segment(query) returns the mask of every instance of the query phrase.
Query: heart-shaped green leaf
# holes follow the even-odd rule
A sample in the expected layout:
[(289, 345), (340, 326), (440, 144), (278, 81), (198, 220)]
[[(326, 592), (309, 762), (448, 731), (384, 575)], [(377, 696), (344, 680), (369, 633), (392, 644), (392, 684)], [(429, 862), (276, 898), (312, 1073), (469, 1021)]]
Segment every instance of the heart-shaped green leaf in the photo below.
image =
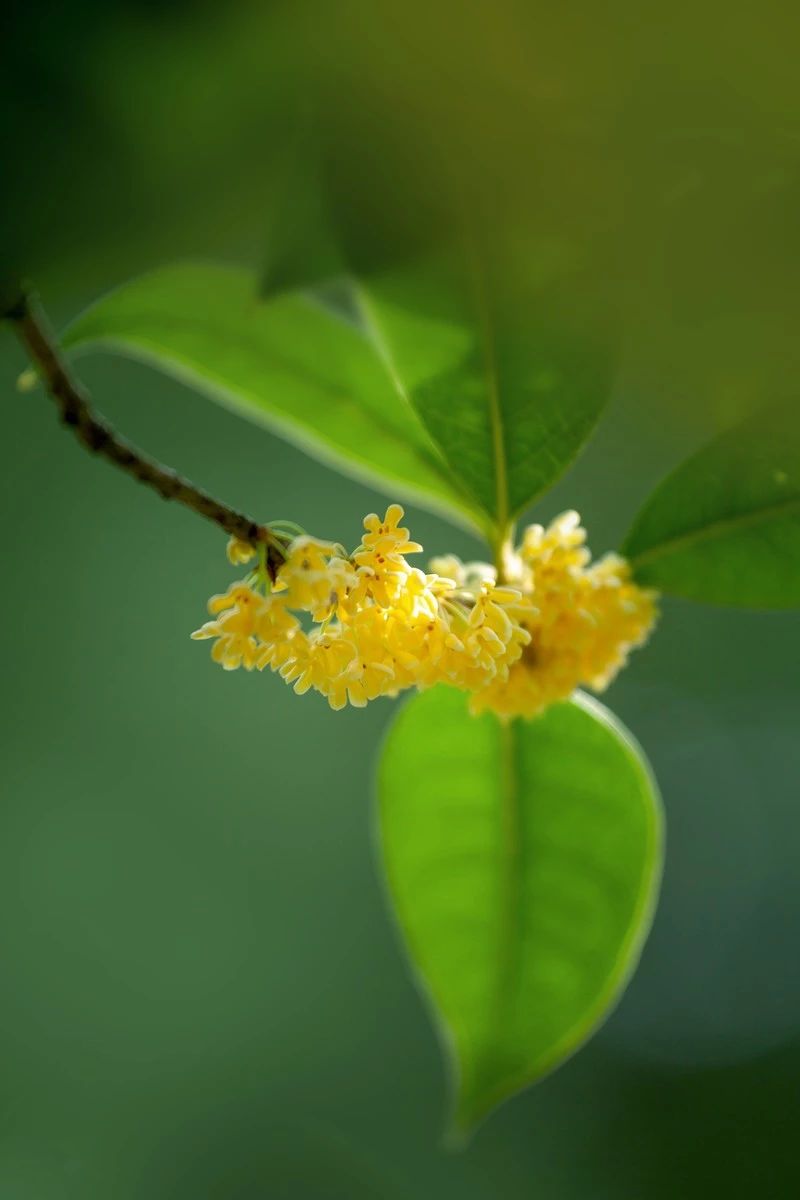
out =
[(794, 402), (773, 407), (712, 441), (683, 464), (656, 489), (637, 517), (622, 550), (631, 561), (638, 581), (669, 593), (695, 600), (730, 605), (782, 609), (800, 606), (800, 403)]
[(585, 1040), (609, 1012), (634, 967), (649, 926), (660, 879), (662, 827), (659, 799), (644, 758), (627, 733), (601, 705), (584, 697), (553, 707), (537, 720), (502, 723), (491, 714), (470, 718), (464, 695), (441, 687), (414, 697), (401, 708), (387, 739), (380, 767), (380, 834), (392, 902), (409, 954), (441, 1028), (455, 1078), (454, 1128), (463, 1134), (499, 1103), (557, 1066)]
[(458, 521), (480, 527), (484, 518), (462, 490), (410, 406), (398, 398), (374, 346), (347, 310), (318, 295), (295, 293), (267, 301), (259, 297), (255, 275), (223, 266), (184, 264), (158, 270), (127, 284), (94, 304), (67, 329), (62, 342), (68, 350), (107, 349), (141, 359), (182, 380), (341, 469), (401, 495), (408, 495)]

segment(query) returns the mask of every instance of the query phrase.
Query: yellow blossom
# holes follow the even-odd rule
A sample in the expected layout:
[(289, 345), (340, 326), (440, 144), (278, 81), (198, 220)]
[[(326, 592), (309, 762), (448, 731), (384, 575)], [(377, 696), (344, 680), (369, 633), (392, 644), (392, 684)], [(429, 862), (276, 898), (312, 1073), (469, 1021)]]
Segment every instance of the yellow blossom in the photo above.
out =
[[(518, 548), (509, 547), (503, 556), (503, 582), (498, 584), (496, 568), (484, 563), (465, 563), (451, 554), (432, 561), (429, 574), (410, 566), (405, 557), (422, 550), (400, 523), (404, 514), (400, 505), (390, 505), (384, 517), (367, 515), (361, 542), (350, 557), (338, 544), (303, 535), (290, 542), (272, 588), (262, 570), (208, 602), (212, 619), (192, 636), (215, 639), (211, 656), (227, 669), (271, 667), (299, 693), (316, 689), (336, 710), (349, 703), (360, 708), (379, 696), (446, 683), (470, 692), (472, 711), (492, 710), (505, 717), (534, 715), (583, 686), (604, 689), (627, 660), (628, 652), (646, 639), (656, 618), (655, 594), (637, 587), (624, 560), (612, 554), (592, 565), (577, 512), (564, 513), (548, 526), (529, 525)], [(232, 562), (250, 561), (252, 549), (233, 538), (227, 550)], [(309, 614), (311, 630), (302, 628), (297, 612)]]
[(303, 535), (294, 539), (289, 546), (286, 559), (278, 572), (274, 587), (275, 592), (287, 591), (287, 604), (293, 609), (310, 612), (315, 621), (324, 621), (334, 612), (339, 601), (355, 583), (356, 577), (352, 564), (338, 555), (338, 548), (335, 544), (308, 536)]
[(405, 555), (422, 552), (421, 545), (409, 540), (408, 530), (397, 525), (404, 515), (404, 509), (398, 504), (391, 504), (382, 520), (375, 514), (370, 514), (363, 520), (364, 532), (361, 544), (353, 554), (353, 560), (358, 568), (358, 581), (353, 598), (353, 603), (361, 603), (365, 599), (371, 599), (382, 607), (389, 608), (396, 602), (406, 586), (407, 577), (411, 569), (406, 562)]
[(587, 686), (598, 692), (607, 687), (627, 660), (630, 650), (644, 643), (656, 619), (655, 593), (639, 588), (631, 579), (628, 564), (617, 556), (608, 556), (591, 567), (576, 513), (569, 513), (556, 520), (546, 531), (539, 526), (527, 530), (521, 548), (526, 583), (536, 607), (523, 621), (531, 640), (505, 680), (499, 679), (473, 694), (470, 708), (476, 713), (488, 708), (504, 716), (534, 716), (552, 703), (568, 698), (578, 687)]
[(423, 548), (420, 544), (409, 540), (409, 531), (397, 525), (404, 515), (404, 509), (396, 503), (389, 506), (383, 519), (374, 514), (368, 514), (363, 523), (365, 532), (362, 538), (362, 545), (365, 551), (385, 556), (393, 555), (397, 556), (422, 552)]
[(353, 649), (338, 627), (324, 631), (316, 630), (310, 635), (299, 638), (296, 651), (279, 672), (285, 681), (294, 683), (294, 690), (301, 695), (313, 687), (326, 694), (329, 683), (338, 677), (351, 661)]
[(496, 569), (492, 565), (482, 562), (462, 562), (456, 555), (444, 555), (431, 559), (430, 564), (431, 571), (452, 581), (452, 586), (467, 589), (478, 587), (485, 582), (495, 582), (497, 575)]
[(464, 627), (459, 630), (460, 648), (452, 647), (446, 667), (449, 682), (471, 691), (487, 685), (497, 678), (506, 679), (509, 667), (520, 657), (523, 648), (530, 640), (530, 635), (520, 622), (532, 604), (525, 603), (521, 592), (484, 581), (475, 597)]
[(248, 543), (232, 535), (227, 544), (226, 551), (228, 559), (233, 565), (242, 565), (252, 560), (256, 552), (254, 548)]
[(196, 639), (216, 638), (211, 657), (229, 671), (243, 665), (249, 671), (257, 664), (258, 644), (256, 636), (259, 617), (265, 602), (263, 598), (246, 584), (237, 583), (230, 586), (226, 594), (212, 597), (208, 605), (209, 613), (217, 615), (217, 619), (204, 625), (191, 636)]
[(279, 669), (296, 654), (304, 636), (299, 620), (289, 609), (283, 596), (272, 593), (265, 598), (265, 603), (259, 614), (256, 626), (256, 634), (260, 643), (256, 664), (260, 670), (268, 666), (274, 670)]

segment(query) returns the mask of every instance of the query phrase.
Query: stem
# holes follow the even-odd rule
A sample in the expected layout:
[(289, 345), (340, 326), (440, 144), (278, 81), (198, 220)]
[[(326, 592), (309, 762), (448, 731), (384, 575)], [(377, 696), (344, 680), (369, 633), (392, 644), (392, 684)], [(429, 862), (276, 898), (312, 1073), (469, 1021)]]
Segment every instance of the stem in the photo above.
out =
[(509, 562), (513, 552), (513, 543), (514, 529), (513, 524), (508, 523), (504, 526), (499, 526), (495, 537), (492, 542), (494, 564), (497, 575), (497, 584), (503, 584), (509, 581)]
[(284, 559), (279, 549), (283, 542), (266, 526), (218, 501), (170, 468), (151, 458), (121, 436), (93, 409), (87, 392), (71, 371), (41, 309), (32, 296), (23, 290), (14, 304), (0, 316), (11, 324), (58, 410), (61, 421), (72, 430), (80, 443), (88, 450), (103, 457), (134, 478), (152, 488), (165, 500), (174, 500), (221, 527), (224, 531), (257, 548), (265, 546), (267, 571), (272, 579)]

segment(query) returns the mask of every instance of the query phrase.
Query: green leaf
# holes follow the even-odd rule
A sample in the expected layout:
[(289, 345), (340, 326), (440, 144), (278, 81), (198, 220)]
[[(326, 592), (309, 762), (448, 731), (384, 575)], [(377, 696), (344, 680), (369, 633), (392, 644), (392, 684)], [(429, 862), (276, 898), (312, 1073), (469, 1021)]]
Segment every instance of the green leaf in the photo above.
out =
[(638, 514), (622, 550), (631, 561), (638, 582), (693, 600), (730, 605), (783, 609), (800, 606), (800, 406), (795, 402), (771, 408), (712, 441), (661, 483)]
[(584, 697), (553, 707), (537, 720), (500, 723), (492, 714), (470, 718), (465, 695), (440, 687), (414, 697), (402, 707), (386, 741), (379, 775), (381, 839), (391, 897), (408, 952), (441, 1030), (454, 1075), (454, 1130), (463, 1134), (496, 1105), (562, 1063), (603, 1021), (631, 974), (650, 924), (661, 873), (662, 821), (658, 795), (644, 759), (629, 735), (601, 705)]
[(180, 378), (343, 469), (483, 530), (495, 543), (506, 534), (509, 522), (556, 479), (574, 458), (596, 422), (609, 391), (607, 357), (573, 321), (564, 319), (551, 286), (566, 268), (562, 249), (514, 254), (512, 272), (501, 257), (491, 270), (450, 253), (385, 272), (367, 281), (341, 280), (315, 292), (292, 292), (258, 298), (254, 278), (246, 272), (218, 266), (183, 265), (162, 269), (128, 284), (95, 304), (65, 331), (64, 345), (74, 350), (100, 346), (138, 357)]
[(62, 343), (69, 350), (108, 349), (146, 361), (306, 449), (311, 454), (396, 495), (408, 495), (462, 523), (480, 527), (483, 518), (456, 481), (410, 406), (399, 400), (374, 346), (336, 296), (295, 293), (268, 301), (258, 297), (256, 277), (245, 271), (214, 265), (186, 264), (161, 269), (131, 282), (94, 304), (67, 329)]
[(460, 249), (355, 283), (365, 323), (386, 363), (398, 395), (412, 406), (453, 474), (486, 517), (496, 539), (505, 535), (509, 522), (552, 485), (573, 460), (595, 426), (610, 392), (609, 352), (579, 318), (574, 305), (565, 305), (558, 291), (570, 259), (562, 247), (498, 248), (496, 259), (467, 245)]
[(442, 191), (433, 186), (438, 170), (420, 176), (394, 152), (381, 155), (381, 169), (366, 188), (354, 189), (345, 164), (310, 130), (294, 141), (294, 163), (274, 197), (261, 284), (266, 295), (325, 281), (338, 264), (399, 396), (415, 410), (454, 476), (480, 512), (494, 544), (506, 536), (509, 524), (554, 482), (573, 461), (595, 426), (611, 390), (608, 283), (598, 296), (573, 247), (562, 242), (519, 236), (517, 222), (489, 222), (471, 189), (450, 182)]

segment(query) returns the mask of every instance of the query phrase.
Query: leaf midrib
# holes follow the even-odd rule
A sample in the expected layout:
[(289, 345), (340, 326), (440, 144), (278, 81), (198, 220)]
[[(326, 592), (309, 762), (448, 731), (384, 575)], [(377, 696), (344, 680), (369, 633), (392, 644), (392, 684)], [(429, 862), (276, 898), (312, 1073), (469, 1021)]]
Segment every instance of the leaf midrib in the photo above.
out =
[[(78, 352), (93, 345), (117, 350), (159, 367), (164, 361), (179, 364), (195, 376), (199, 388), (204, 382), (220, 391), (245, 398), (269, 419), (270, 408), (260, 405), (257, 395), (250, 387), (232, 384), (190, 355), (165, 346), (159, 340), (140, 334), (90, 334), (68, 345), (69, 349)], [(429, 450), (421, 444), (413, 447), (427, 469), (438, 476), (442, 483), (452, 490), (452, 503), (460, 503), (474, 521), (474, 506), (470, 506), (469, 498), (464, 496), (434, 447)], [(344, 389), (332, 387), (324, 378), (276, 355), (273, 360), (283, 370), (295, 376), (300, 381), (318, 388), (321, 393), (333, 399), (346, 394)], [(408, 451), (410, 444), (394, 425), (382, 418), (378, 411), (370, 409), (369, 415), (387, 443), (394, 444)], [(242, 339), (241, 345), (246, 345), (251, 352), (258, 353), (257, 347), (248, 339)], [(292, 414), (287, 412), (286, 419), (293, 422)], [(228, 336), (226, 340), (229, 345), (235, 343)], [(424, 428), (420, 422), (420, 430), (424, 433)], [(192, 321), (192, 327), (200, 324)]]
[(505, 443), (505, 430), (498, 388), (496, 363), (488, 313), (484, 311), (482, 325), (484, 336), (484, 361), (495, 472), (495, 495), (498, 541), (503, 541), (509, 521), (508, 474)]
[(495, 1039), (504, 1024), (519, 956), (520, 893), (523, 873), (520, 820), (519, 783), (516, 756), (516, 741), (513, 722), (501, 721), (499, 725), (501, 856), (500, 907), (498, 950), (495, 983), (490, 1011), (489, 1026), (490, 1038)]
[[(256, 393), (248, 386), (233, 386), (203, 364), (193, 355), (171, 349), (155, 337), (134, 332), (90, 334), (72, 343), (65, 341), (67, 348), (76, 350), (91, 344), (124, 347), (137, 345), (147, 352), (158, 354), (160, 358), (184, 363), (195, 371), (206, 376), (224, 390), (248, 396), (260, 407)], [(277, 353), (273, 353), (270, 358), (281, 369), (303, 382), (314, 386), (323, 394), (332, 398), (346, 394), (346, 389), (332, 385), (321, 375)], [(408, 447), (401, 431), (383, 417), (378, 409), (369, 409), (369, 415), (386, 439)], [(256, 341), (249, 337), (232, 338), (227, 331), (224, 340), (228, 346), (239, 346), (258, 358), (262, 353)], [(171, 315), (163, 326), (184, 327), (203, 330), (207, 322), (193, 318), (183, 321)], [(427, 466), (442, 475), (439, 456), (425, 454), (425, 446), (420, 444), (418, 450)], [(140, 321), (144, 322), (151, 318), (141, 316)]]
[(510, 516), (508, 486), (508, 468), (507, 464), (504, 423), (498, 385), (497, 367), (490, 309), (487, 299), (485, 281), (475, 248), (470, 239), (468, 246), (474, 296), (481, 336), (481, 344), (490, 431), (491, 432), (495, 482), (495, 552), (499, 558), (499, 548), (506, 537)]
[(630, 557), (630, 563), (634, 570), (669, 555), (719, 537), (723, 537), (738, 530), (753, 527), (796, 510), (800, 513), (800, 495), (746, 513), (741, 513), (717, 519), (707, 524), (674, 536)]
[(398, 369), (393, 355), (364, 286), (352, 283), (355, 298), (367, 327), (368, 336), (397, 396), (413, 416), (427, 442), (435, 467), (448, 485), (472, 508), (476, 505), (480, 506), (478, 498), (474, 496), (451, 466), (447, 455), (424, 421), (407, 388)]

